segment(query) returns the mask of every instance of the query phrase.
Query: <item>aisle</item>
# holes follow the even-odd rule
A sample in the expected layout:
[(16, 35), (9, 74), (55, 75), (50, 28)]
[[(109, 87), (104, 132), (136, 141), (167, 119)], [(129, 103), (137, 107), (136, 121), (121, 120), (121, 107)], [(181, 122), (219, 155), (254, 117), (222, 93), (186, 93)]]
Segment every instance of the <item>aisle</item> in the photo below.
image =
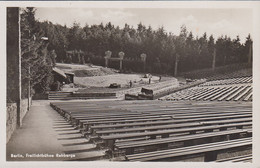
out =
[(32, 106), (30, 110), (24, 118), (22, 127), (15, 131), (7, 145), (6, 156), (7, 161), (48, 161), (71, 160), (101, 160), (104, 154), (104, 151), (97, 150), (93, 144), (83, 137), (82, 137), (78, 130), (76, 130), (70, 125), (55, 111), (50, 107), (48, 101), (35, 101)]

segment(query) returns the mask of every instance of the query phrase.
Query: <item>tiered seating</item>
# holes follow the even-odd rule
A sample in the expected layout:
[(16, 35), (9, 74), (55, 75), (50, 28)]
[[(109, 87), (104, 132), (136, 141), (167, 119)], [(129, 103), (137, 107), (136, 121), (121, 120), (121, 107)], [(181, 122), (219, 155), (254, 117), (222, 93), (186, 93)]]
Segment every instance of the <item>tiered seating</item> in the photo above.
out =
[(186, 77), (184, 78), (199, 79), (206, 78), (208, 81), (215, 80), (227, 79), (232, 78), (236, 78), (252, 76), (252, 67), (246, 63), (244, 64), (237, 64), (229, 65), (218, 67), (216, 67), (214, 71), (211, 68), (207, 69), (197, 70), (189, 72), (183, 73), (180, 75), (182, 76)]
[(50, 91), (48, 95), (48, 99), (51, 100), (67, 100), (71, 98), (69, 98), (72, 94), (72, 92), (63, 92), (59, 91), (55, 92), (54, 91)]
[(252, 110), (251, 103), (242, 102), (238, 103), (234, 102), (229, 102), (225, 103), (221, 102), (174, 102), (153, 100), (155, 101), (115, 101), (93, 102), (61, 102), (51, 103), (51, 106), (67, 119), (71, 123), (80, 128), (83, 134), (99, 147), (107, 149), (107, 153), (109, 157), (124, 156), (125, 160), (134, 161), (171, 160), (182, 160), (188, 157), (196, 157), (199, 155), (204, 158), (204, 161), (212, 161), (219, 160), (218, 155), (230, 151), (234, 152), (251, 150), (252, 141), (250, 137), (252, 136)]
[(211, 81), (204, 83), (198, 86), (208, 86), (223, 85), (237, 84), (246, 83), (252, 83), (252, 76), (248, 76), (250, 77), (245, 77), (235, 78), (227, 79), (219, 80)]
[(210, 87), (205, 86), (195, 87), (184, 90), (168, 95), (164, 97), (160, 98), (160, 100), (204, 100), (202, 101), (208, 100), (212, 101), (214, 100), (221, 101), (225, 100), (228, 101), (232, 100), (237, 101), (252, 101), (252, 86), (247, 84), (243, 85), (228, 85), (222, 86), (224, 85), (212, 86), (208, 86)]
[(116, 93), (84, 93), (70, 92), (54, 91), (50, 91), (48, 94), (48, 99), (51, 100), (65, 100), (82, 99), (103, 99), (116, 98)]
[(192, 87), (188, 89), (184, 89), (180, 91), (160, 98), (160, 100), (192, 100), (215, 101), (213, 100), (220, 101), (252, 101), (252, 76), (248, 77), (245, 77), (235, 78), (220, 80), (209, 81), (199, 85), (195, 87)]

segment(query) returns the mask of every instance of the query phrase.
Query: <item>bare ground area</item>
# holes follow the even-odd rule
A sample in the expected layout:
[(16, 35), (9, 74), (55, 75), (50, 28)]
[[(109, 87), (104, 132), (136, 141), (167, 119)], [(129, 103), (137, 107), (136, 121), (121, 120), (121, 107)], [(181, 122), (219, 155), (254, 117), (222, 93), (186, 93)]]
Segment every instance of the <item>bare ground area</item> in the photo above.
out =
[[(75, 73), (74, 82), (75, 85), (66, 85), (63, 87), (63, 91), (67, 91), (90, 92), (115, 92), (124, 90), (130, 88), (130, 80), (132, 83), (132, 87), (135, 88), (149, 84), (149, 78), (145, 78), (144, 75), (146, 74), (126, 74), (120, 73), (116, 70), (111, 68), (107, 68), (100, 66), (96, 66), (89, 64), (82, 65), (76, 64), (71, 64), (57, 63), (57, 67), (65, 72)], [(116, 83), (121, 85), (121, 88), (108, 88), (111, 83)], [(155, 83), (159, 82), (159, 76), (152, 76), (151, 81), (151, 83)], [(162, 81), (174, 79), (173, 77), (162, 77)]]

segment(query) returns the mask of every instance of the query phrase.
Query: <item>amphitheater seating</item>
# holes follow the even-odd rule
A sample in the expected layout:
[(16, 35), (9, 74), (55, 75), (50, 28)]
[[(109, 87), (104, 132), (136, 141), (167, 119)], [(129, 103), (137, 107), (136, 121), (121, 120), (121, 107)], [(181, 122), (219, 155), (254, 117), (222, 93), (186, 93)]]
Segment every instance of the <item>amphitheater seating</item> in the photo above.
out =
[(252, 101), (252, 76), (250, 77), (235, 78), (231, 79), (219, 80), (211, 81), (201, 84), (198, 86), (187, 89), (185, 89), (163, 97), (159, 99), (162, 100), (183, 100), (188, 101), (186, 100), (215, 101)]
[(146, 161), (174, 159), (181, 160), (183, 157), (182, 152), (187, 156), (197, 154), (205, 155), (205, 161), (209, 161), (216, 160), (217, 153), (231, 149), (235, 149), (242, 150), (250, 148), (252, 143), (250, 138), (252, 135), (252, 109), (251, 102), (239, 102), (233, 101), (229, 102), (209, 101), (184, 102), (180, 101), (175, 102), (167, 101), (154, 100), (152, 101), (130, 101), (76, 102), (56, 102), (49, 104), (70, 122), (79, 128), (84, 136), (89, 139), (99, 147), (107, 149), (108, 156), (125, 156), (126, 160), (135, 161)]
[(194, 71), (184, 73), (180, 74), (180, 76), (184, 76), (186, 78), (195, 79), (199, 79), (206, 78), (208, 81), (226, 79), (232, 78), (236, 78), (252, 76), (252, 67), (246, 63), (244, 64), (236, 64), (219, 67), (216, 67), (214, 71), (210, 68), (211, 69), (205, 69)]
[(252, 76), (248, 76), (250, 77), (245, 77), (235, 78), (227, 79), (219, 80), (209, 81), (200, 85), (201, 86), (209, 86), (220, 85), (235, 84), (248, 83), (252, 83)]

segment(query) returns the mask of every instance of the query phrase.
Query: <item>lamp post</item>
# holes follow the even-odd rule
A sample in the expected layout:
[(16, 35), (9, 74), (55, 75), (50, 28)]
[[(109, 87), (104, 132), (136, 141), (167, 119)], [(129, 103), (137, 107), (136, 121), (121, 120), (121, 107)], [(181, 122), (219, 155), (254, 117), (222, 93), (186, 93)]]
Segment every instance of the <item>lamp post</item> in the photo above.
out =
[[(30, 65), (28, 65), (28, 89), (27, 90), (28, 94), (27, 98), (28, 96), (28, 105), (27, 109), (29, 112), (30, 108), (30, 93), (31, 95), (30, 88), (31, 90), (30, 81), (30, 73), (31, 75), (30, 70)], [(30, 43), (29, 45), (29, 48), (28, 49), (30, 54), (31, 49), (30, 51)], [(28, 30), (29, 32), (29, 38), (30, 36), (30, 30)], [(32, 39), (35, 40), (35, 38)]]
[(178, 54), (176, 54), (175, 64), (174, 75), (176, 77), (177, 77), (178, 69), (178, 64), (180, 55)]
[(147, 55), (143, 53), (139, 56), (141, 57), (141, 61), (143, 62), (143, 70), (145, 74), (146, 68), (146, 59)]

